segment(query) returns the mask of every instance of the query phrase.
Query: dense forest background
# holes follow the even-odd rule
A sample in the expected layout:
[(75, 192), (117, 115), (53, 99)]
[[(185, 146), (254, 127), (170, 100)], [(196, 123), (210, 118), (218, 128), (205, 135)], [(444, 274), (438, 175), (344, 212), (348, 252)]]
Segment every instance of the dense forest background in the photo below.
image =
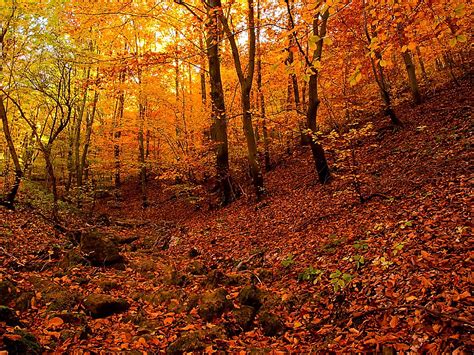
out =
[(455, 82), (468, 71), (470, 62), (470, 20), (464, 3), (456, 1), (365, 1), (267, 2), (263, 1), (238, 3), (124, 2), (6, 2), (2, 9), (1, 58), (2, 92), (1, 111), (4, 135), (1, 141), (2, 184), (7, 204), (11, 204), (20, 176), (42, 184), (55, 194), (54, 210), (60, 197), (82, 205), (97, 190), (115, 186), (117, 195), (124, 180), (139, 178), (144, 208), (148, 203), (149, 180), (176, 182), (175, 190), (198, 199), (200, 185), (220, 195), (213, 204), (228, 203), (243, 193), (251, 193), (244, 187), (251, 178), (258, 198), (266, 191), (262, 174), (289, 156), (298, 144), (310, 144), (321, 183), (329, 182), (330, 176), (321, 135), (335, 137), (348, 131), (364, 117), (383, 112), (396, 127), (403, 124), (393, 107), (401, 102), (418, 104), (436, 87), (449, 80)]

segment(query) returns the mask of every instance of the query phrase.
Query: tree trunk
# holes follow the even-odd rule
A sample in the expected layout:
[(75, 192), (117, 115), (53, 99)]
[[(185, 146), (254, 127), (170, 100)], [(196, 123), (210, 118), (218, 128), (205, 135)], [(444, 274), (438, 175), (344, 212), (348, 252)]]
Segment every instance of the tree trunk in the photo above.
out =
[(414, 102), (414, 103), (418, 105), (422, 102), (422, 98), (419, 89), (416, 73), (415, 67), (411, 53), (409, 50), (404, 51), (406, 52), (402, 52), (402, 56), (404, 61), (406, 70), (408, 75), (409, 83), (411, 90)]
[(7, 115), (4, 103), (4, 98), (0, 95), (0, 117), (2, 121), (2, 125), (5, 138), (8, 148), (11, 157), (13, 161), (15, 171), (15, 175), (14, 182), (4, 199), (1, 200), (0, 203), (10, 209), (14, 209), (14, 202), (23, 176), (23, 172), (14, 144), (11, 134)]
[[(148, 207), (147, 194), (147, 179), (146, 162), (145, 153), (144, 136), (144, 132), (146, 112), (146, 100), (143, 96), (140, 88), (139, 99), (139, 126), (138, 135), (139, 157), (139, 162), (140, 170), (139, 168), (140, 183), (142, 199), (142, 204), (143, 208)], [(138, 84), (141, 85), (141, 82)]]
[(87, 157), (91, 140), (92, 131), (92, 127), (94, 122), (96, 111), (99, 94), (97, 91), (94, 94), (93, 104), (92, 108), (92, 112), (86, 116), (86, 130), (83, 150), (82, 153), (78, 177), (80, 177), (80, 181), (82, 185), (83, 175), (86, 167), (87, 161)]
[(247, 0), (248, 8), (247, 20), (248, 24), (248, 60), (247, 73), (244, 75), (244, 69), (241, 62), (240, 55), (235, 36), (230, 27), (228, 19), (224, 16), (220, 0), (217, 0), (221, 22), (225, 31), (231, 47), (234, 65), (239, 81), (241, 92), (241, 101), (242, 109), (243, 129), (247, 144), (250, 170), (256, 193), (257, 199), (261, 198), (265, 192), (263, 184), (263, 177), (257, 154), (257, 146), (252, 122), (251, 103), (250, 96), (255, 68), (256, 40), (255, 21), (253, 0)]
[(219, 50), (219, 32), (218, 13), (220, 5), (220, 0), (210, 0), (208, 12), (209, 20), (206, 25), (206, 37), (207, 55), (209, 64), (210, 90), (212, 116), (211, 133), (211, 138), (214, 142), (216, 157), (217, 180), (222, 196), (222, 203), (225, 205), (233, 201), (236, 197), (233, 189), (229, 166), (228, 140), (227, 133), (227, 121), (226, 112), (220, 67)]
[(427, 84), (429, 83), (429, 79), (427, 74), (423, 58), (421, 54), (420, 48), (417, 45), (416, 50), (416, 52), (421, 71), (425, 84)]
[(257, 86), (258, 100), (260, 111), (260, 117), (262, 121), (262, 127), (264, 150), (264, 155), (265, 169), (267, 172), (271, 170), (271, 164), (269, 148), (268, 134), (266, 122), (265, 100), (262, 88), (262, 59), (260, 31), (260, 19), (261, 13), (260, 4), (260, 0), (258, 0), (257, 5), (257, 33), (256, 37), (257, 41)]
[(317, 73), (310, 76), (309, 85), (308, 83), (309, 94), (307, 114), (308, 137), (316, 169), (320, 183), (324, 184), (330, 181), (330, 173), (324, 149), (321, 144), (317, 140), (317, 114), (320, 102), (318, 95), (318, 75)]
[[(116, 109), (114, 113), (113, 131), (114, 149), (114, 168), (115, 166), (114, 181), (116, 190), (119, 191), (121, 184), (121, 169), (120, 148), (121, 130), (121, 126), (123, 118), (125, 97), (123, 88), (119, 88), (119, 93), (117, 98)], [(119, 85), (123, 84), (125, 80), (125, 72), (123, 69), (119, 75)]]
[[(383, 70), (383, 68), (380, 64), (382, 57), (380, 51), (375, 51), (375, 56), (378, 61), (377, 65), (375, 60), (369, 52), (370, 61), (375, 80), (379, 88), (382, 99), (385, 105), (384, 113), (390, 117), (391, 121), (394, 126), (400, 127), (404, 124), (400, 120), (396, 115), (392, 107), (391, 98), (387, 86)], [(366, 37), (368, 45), (370, 45), (372, 41), (372, 37), (369, 32), (368, 22), (367, 18), (365, 0), (363, 0), (362, 8), (363, 14), (364, 26), (364, 30)]]
[[(82, 186), (81, 156), (80, 152), (81, 144), (81, 130), (82, 122), (84, 115), (86, 111), (86, 107), (88, 92), (87, 85), (84, 91), (83, 96), (79, 112), (76, 123), (74, 139), (74, 162), (76, 175), (76, 179), (77, 187), (81, 188)], [(85, 80), (88, 81), (90, 76), (90, 66), (86, 71), (85, 76)]]
[(53, 163), (51, 157), (51, 145), (44, 146), (43, 144), (40, 144), (40, 148), (43, 154), (45, 160), (47, 173), (50, 180), (53, 197), (52, 214), (52, 218), (54, 222), (59, 222), (59, 204), (58, 206), (59, 197), (57, 187), (57, 180), (55, 174)]
[(244, 87), (243, 92), (241, 98), (242, 103), (243, 119), (243, 126), (244, 134), (246, 139), (248, 151), (248, 158), (249, 162), (250, 172), (252, 178), (258, 200), (264, 193), (263, 178), (259, 162), (258, 161), (258, 155), (256, 142), (253, 128), (252, 119), (250, 99), (250, 87)]
[(201, 62), (200, 71), (199, 69), (200, 77), (201, 97), (201, 101), (203, 105), (203, 107), (206, 107), (207, 101), (206, 81), (205, 68), (205, 50), (203, 41), (202, 34), (200, 34), (199, 41), (200, 48), (202, 52), (202, 55), (200, 56)]

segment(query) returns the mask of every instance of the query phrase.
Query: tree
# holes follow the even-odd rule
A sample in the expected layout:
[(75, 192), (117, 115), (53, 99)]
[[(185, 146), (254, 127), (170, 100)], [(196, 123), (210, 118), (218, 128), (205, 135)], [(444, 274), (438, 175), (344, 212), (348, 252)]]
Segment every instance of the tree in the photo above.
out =
[[(304, 58), (307, 66), (307, 73), (309, 73), (308, 88), (309, 95), (308, 102), (308, 107), (306, 115), (308, 128), (307, 133), (316, 169), (320, 183), (324, 184), (328, 183), (331, 177), (323, 146), (318, 141), (317, 134), (318, 130), (317, 125), (317, 114), (320, 103), (318, 91), (318, 82), (319, 70), (321, 63), (324, 39), (327, 33), (327, 24), (329, 16), (329, 8), (324, 2), (312, 17), (312, 34), (311, 41), (313, 44), (313, 54), (311, 59), (305, 52), (294, 31), (293, 35), (296, 43), (301, 54)], [(286, 1), (288, 14), (291, 22), (291, 28), (295, 27), (294, 21), (289, 3), (289, 0)]]
[(229, 20), (224, 14), (220, 0), (218, 0), (219, 15), (225, 32), (231, 48), (234, 66), (238, 79), (240, 85), (242, 113), (243, 129), (247, 144), (247, 155), (250, 168), (250, 172), (253, 182), (257, 198), (260, 199), (265, 192), (263, 182), (263, 177), (258, 158), (257, 146), (255, 136), (252, 120), (251, 100), (250, 96), (251, 92), (255, 67), (256, 41), (254, 10), (253, 0), (247, 0), (248, 12), (246, 19), (248, 28), (248, 53), (247, 72), (245, 73), (236, 39), (236, 34), (232, 30), (229, 24)]

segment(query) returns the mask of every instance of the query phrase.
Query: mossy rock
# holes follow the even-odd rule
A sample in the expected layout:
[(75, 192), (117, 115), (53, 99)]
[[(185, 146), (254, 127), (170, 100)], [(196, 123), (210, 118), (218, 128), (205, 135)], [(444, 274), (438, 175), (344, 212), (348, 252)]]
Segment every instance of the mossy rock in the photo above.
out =
[(35, 295), (34, 292), (28, 291), (24, 291), (26, 292), (21, 292), (20, 294), (15, 301), (15, 309), (16, 309), (20, 311), (24, 311), (28, 310), (31, 306), (31, 302)]
[(99, 294), (92, 294), (87, 297), (84, 301), (84, 306), (87, 312), (94, 318), (103, 318), (111, 315), (116, 313), (120, 313), (126, 311), (129, 307), (129, 303), (125, 300), (121, 298), (115, 298), (111, 296), (107, 295)]
[(259, 317), (259, 322), (262, 328), (264, 335), (269, 336), (274, 336), (283, 334), (285, 330), (285, 326), (281, 319), (276, 315), (270, 312), (262, 312)]
[(169, 303), (173, 300), (183, 301), (186, 297), (186, 293), (181, 290), (161, 290), (151, 294), (143, 294), (139, 297), (143, 300), (155, 305), (159, 305), (165, 303)]
[(206, 265), (205, 265), (201, 262), (197, 260), (196, 260), (191, 263), (188, 266), (186, 270), (189, 273), (193, 275), (206, 275), (208, 272), (209, 271)]
[(3, 341), (5, 348), (9, 355), (21, 355), (25, 354), (30, 355), (40, 355), (42, 352), (42, 348), (35, 336), (30, 333), (20, 330), (15, 330), (15, 333), (5, 334), (3, 337)]
[(0, 306), (0, 322), (3, 322), (10, 326), (14, 326), (21, 325), (21, 323), (14, 310), (8, 307), (4, 306)]
[(215, 269), (210, 271), (207, 275), (206, 279), (204, 280), (203, 284), (207, 285), (208, 287), (215, 288), (224, 284), (225, 284), (226, 276), (223, 272), (217, 269)]
[(69, 289), (63, 288), (58, 288), (48, 292), (43, 295), (43, 299), (48, 305), (48, 310), (53, 311), (71, 310), (75, 305), (79, 302), (80, 298), (79, 294), (75, 292), (71, 292)]
[(241, 289), (239, 293), (238, 298), (239, 302), (243, 305), (250, 306), (256, 309), (257, 310), (262, 306), (263, 302), (263, 294), (261, 290), (257, 287), (254, 285), (248, 285)]
[(178, 355), (189, 352), (196, 352), (201, 351), (205, 349), (206, 345), (203, 341), (203, 334), (200, 332), (191, 332), (179, 336), (176, 340), (169, 345), (166, 351), (167, 355)]
[(226, 298), (228, 294), (226, 290), (222, 288), (220, 288), (212, 292), (208, 292), (204, 294), (199, 305), (198, 313), (200, 317), (207, 321), (211, 321), (221, 316), (225, 312), (232, 308), (232, 302)]
[(95, 266), (106, 266), (120, 264), (124, 264), (124, 259), (122, 255), (120, 255), (118, 246), (115, 242), (103, 235), (95, 231), (81, 234), (80, 250), (83, 257)]
[(17, 296), (17, 290), (15, 284), (9, 280), (4, 280), (0, 281), (0, 305), (9, 305), (9, 303), (13, 301)]
[(245, 274), (239, 273), (228, 273), (230, 274), (226, 274), (225, 281), (225, 285), (232, 286), (238, 286), (242, 285), (247, 284), (251, 281), (249, 276), (246, 272)]
[(132, 265), (133, 268), (141, 273), (147, 273), (156, 271), (158, 267), (157, 266), (157, 262), (151, 259), (142, 259), (138, 261), (135, 261)]
[(256, 309), (254, 307), (242, 305), (239, 309), (234, 309), (232, 312), (234, 316), (235, 320), (238, 325), (243, 331), (247, 331), (251, 329), (253, 326), (253, 322), (257, 313)]
[(189, 283), (189, 279), (188, 278), (185, 274), (174, 269), (168, 271), (164, 279), (164, 283), (168, 285), (176, 286), (180, 286), (180, 287), (184, 286)]
[(99, 281), (99, 286), (100, 286), (102, 290), (107, 291), (114, 290), (112, 289), (117, 289), (119, 286), (118, 282), (109, 279), (106, 279)]
[(86, 259), (82, 257), (80, 253), (77, 249), (73, 249), (68, 252), (67, 252), (59, 263), (59, 267), (63, 269), (64, 270), (68, 270), (79, 265), (88, 263)]

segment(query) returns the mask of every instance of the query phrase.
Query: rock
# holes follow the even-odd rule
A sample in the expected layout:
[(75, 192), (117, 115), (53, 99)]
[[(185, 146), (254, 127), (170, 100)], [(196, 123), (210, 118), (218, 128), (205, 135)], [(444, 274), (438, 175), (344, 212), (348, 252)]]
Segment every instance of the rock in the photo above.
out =
[(121, 298), (115, 298), (111, 296), (107, 295), (99, 294), (92, 294), (87, 297), (84, 301), (84, 305), (87, 311), (92, 317), (97, 318), (101, 318), (109, 316), (116, 313), (120, 313), (125, 311), (130, 307), (127, 301)]
[(173, 285), (182, 287), (183, 286), (187, 284), (189, 280), (188, 279), (186, 275), (174, 269), (169, 271), (165, 277), (164, 282), (169, 285)]
[(28, 310), (31, 306), (31, 302), (34, 296), (34, 292), (26, 291), (21, 293), (18, 297), (15, 302), (15, 309), (19, 310), (20, 311), (24, 311)]
[(21, 325), (21, 323), (14, 310), (8, 307), (4, 306), (0, 306), (0, 322), (3, 322), (10, 326), (14, 326)]
[(48, 310), (53, 311), (70, 310), (78, 303), (80, 298), (78, 293), (72, 292), (68, 289), (59, 287), (47, 292), (43, 295), (43, 299), (48, 305)]
[(226, 275), (225, 281), (225, 285), (232, 286), (237, 286), (245, 284), (249, 282), (250, 282), (250, 278), (247, 274), (235, 273), (231, 273)]
[(124, 258), (119, 254), (119, 250), (116, 244), (111, 240), (97, 232), (93, 231), (88, 233), (83, 233), (81, 237), (80, 250), (84, 258), (89, 261), (92, 265), (99, 266), (104, 266), (118, 264), (123, 264)]
[(193, 247), (189, 250), (188, 255), (190, 258), (194, 258), (200, 255), (200, 252), (194, 247)]
[(157, 267), (157, 262), (151, 259), (141, 259), (133, 263), (132, 267), (141, 273), (146, 273), (156, 271)]
[(202, 340), (203, 337), (201, 333), (197, 332), (189, 332), (191, 333), (184, 334), (180, 336), (172, 343), (167, 347), (166, 353), (170, 355), (179, 355), (188, 352), (192, 352), (204, 350), (206, 344)]
[(250, 306), (256, 309), (257, 310), (261, 307), (262, 303), (262, 291), (254, 285), (251, 285), (243, 287), (239, 293), (238, 298), (239, 302), (243, 305)]
[(5, 334), (3, 337), (3, 342), (5, 346), (5, 350), (11, 355), (17, 355), (23, 354), (34, 355), (42, 353), (42, 348), (35, 336), (30, 333), (20, 330), (15, 330), (14, 333)]
[(59, 265), (62, 269), (67, 270), (82, 264), (87, 263), (87, 260), (83, 258), (78, 250), (74, 249), (73, 249), (66, 253), (60, 262)]
[(259, 321), (263, 331), (264, 335), (269, 336), (273, 336), (282, 334), (285, 330), (285, 325), (278, 316), (272, 313), (268, 312), (262, 312), (259, 317)]
[(4, 281), (0, 281), (0, 305), (7, 305), (16, 298), (17, 294), (17, 290), (15, 286), (12, 281), (6, 280), (2, 280)]
[(238, 309), (234, 309), (232, 312), (236, 321), (236, 322), (242, 330), (247, 331), (251, 329), (256, 315), (256, 309), (250, 306), (244, 306), (246, 305), (242, 306)]
[(99, 282), (99, 286), (105, 291), (109, 291), (115, 289), (119, 287), (119, 285), (116, 281), (112, 280), (104, 279), (106, 280), (102, 280)]
[(208, 274), (206, 279), (205, 282), (206, 285), (213, 288), (217, 287), (225, 283), (225, 281), (226, 277), (222, 271), (215, 269), (216, 270), (211, 270)]
[(186, 271), (193, 275), (204, 275), (208, 273), (208, 268), (201, 262), (196, 260), (189, 264)]
[(209, 321), (219, 317), (226, 311), (232, 308), (232, 302), (227, 299), (227, 292), (224, 288), (220, 288), (212, 292), (205, 293), (202, 298), (199, 306), (198, 313), (204, 320)]

